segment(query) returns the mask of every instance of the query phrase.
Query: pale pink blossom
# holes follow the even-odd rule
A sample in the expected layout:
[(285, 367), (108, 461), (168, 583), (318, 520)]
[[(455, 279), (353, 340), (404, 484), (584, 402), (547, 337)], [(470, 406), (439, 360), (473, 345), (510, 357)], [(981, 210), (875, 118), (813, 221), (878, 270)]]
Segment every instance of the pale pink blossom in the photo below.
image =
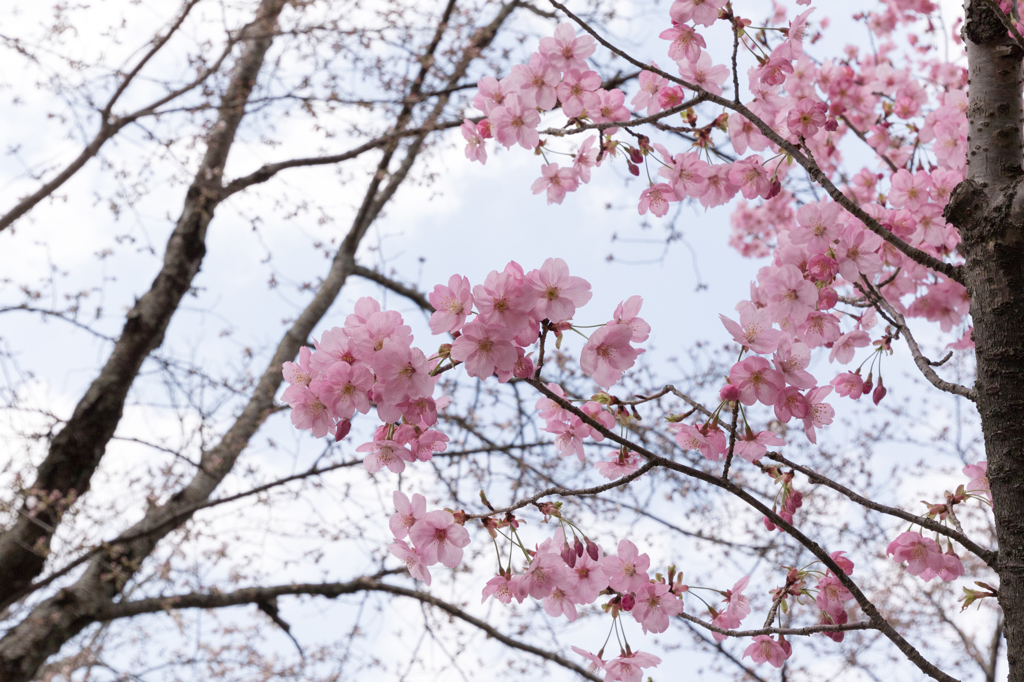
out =
[(841, 333), (839, 322), (835, 315), (827, 312), (811, 312), (804, 324), (800, 326), (800, 334), (803, 341), (811, 349), (819, 347), (834, 342), (840, 337)]
[(488, 597), (493, 597), (502, 603), (509, 604), (514, 597), (520, 604), (523, 600), (523, 596), (519, 593), (519, 586), (517, 582), (505, 575), (499, 574), (489, 580), (483, 589), (481, 603), (487, 600)]
[(555, 107), (557, 101), (555, 88), (560, 81), (561, 74), (559, 70), (548, 62), (541, 54), (533, 53), (530, 58), (528, 65), (517, 65), (512, 67), (511, 78), (512, 83), (518, 88), (518, 93), (524, 106), (537, 107), (543, 110), (549, 110)]
[(735, 364), (730, 371), (730, 382), (736, 386), (739, 391), (739, 400), (745, 405), (752, 405), (759, 400), (763, 405), (773, 406), (779, 393), (785, 386), (785, 381), (781, 372), (772, 368), (770, 364), (766, 359), (759, 357), (749, 357)]
[(625, 301), (619, 303), (614, 312), (612, 321), (606, 326), (621, 325), (628, 326), (632, 331), (631, 342), (643, 342), (648, 339), (651, 328), (649, 324), (638, 316), (643, 302), (642, 297), (634, 295)]
[(429, 294), (428, 298), (435, 311), (430, 317), (429, 324), (431, 331), (435, 334), (457, 331), (462, 327), (473, 306), (473, 299), (468, 278), (452, 274), (447, 285), (435, 285), (434, 290)]
[(806, 321), (809, 314), (814, 311), (818, 296), (818, 291), (814, 284), (806, 280), (800, 270), (793, 265), (787, 264), (777, 268), (773, 268), (771, 273), (761, 282), (769, 301), (768, 308), (776, 321), (789, 317), (795, 325), (801, 325)]
[(832, 419), (835, 413), (833, 408), (823, 401), (833, 390), (833, 386), (820, 386), (812, 389), (805, 395), (809, 408), (808, 416), (803, 419), (803, 423), (806, 436), (811, 443), (816, 443), (816, 428), (821, 428), (832, 423)]
[(989, 482), (987, 475), (987, 461), (980, 461), (976, 464), (968, 465), (963, 468), (962, 473), (970, 479), (965, 488), (966, 492), (986, 497), (991, 502), (991, 494)]
[(376, 440), (359, 446), (355, 451), (368, 453), (363, 460), (364, 466), (369, 473), (375, 473), (386, 467), (394, 473), (401, 473), (405, 468), (405, 462), (415, 461), (412, 453), (397, 442), (390, 440)]
[(467, 142), (465, 149), (465, 157), (471, 161), (478, 161), (482, 164), (486, 164), (487, 154), (484, 139), (480, 133), (478, 126), (468, 119), (465, 119), (461, 127), (461, 131), (463, 136)]
[(374, 382), (374, 377), (366, 367), (361, 365), (350, 365), (344, 362), (339, 362), (332, 365), (324, 372), (321, 382), (321, 399), (328, 406), (335, 418), (342, 419), (350, 419), (357, 410), (364, 415), (369, 412), (370, 406), (369, 394)]
[(641, 682), (644, 668), (656, 667), (661, 663), (661, 659), (651, 654), (638, 651), (630, 653), (623, 653), (617, 658), (605, 663), (606, 675), (603, 682)]
[(700, 58), (701, 48), (706, 48), (707, 44), (703, 37), (690, 26), (685, 24), (677, 24), (659, 34), (660, 39), (671, 41), (668, 48), (668, 54), (671, 59), (678, 62), (684, 60), (695, 62)]
[(780, 644), (767, 635), (758, 635), (753, 638), (753, 641), (744, 652), (743, 657), (751, 657), (754, 662), (760, 664), (767, 662), (776, 668), (781, 668), (788, 656)]
[(845, 611), (845, 602), (853, 600), (853, 596), (835, 575), (827, 574), (819, 579), (817, 586), (818, 590), (816, 598), (816, 603), (819, 608), (827, 613), (834, 619), (840, 618), (840, 613)]
[(539, 135), (536, 129), (540, 122), (540, 117), (535, 109), (522, 104), (518, 95), (513, 94), (506, 97), (503, 105), (492, 110), (489, 117), (496, 140), (508, 149), (517, 143), (523, 148), (531, 150), (535, 148), (539, 142)]
[(538, 553), (533, 559), (523, 575), (520, 587), (524, 594), (528, 594), (535, 599), (542, 599), (548, 596), (556, 588), (564, 588), (568, 585), (569, 579), (568, 575), (569, 569), (557, 554), (547, 553)]
[(423, 556), (428, 566), (438, 562), (449, 568), (455, 568), (463, 559), (463, 548), (470, 543), (469, 535), (464, 527), (456, 523), (452, 514), (444, 510), (437, 510), (428, 513), (411, 527), (409, 535), (413, 543)]
[(411, 576), (416, 579), (423, 581), (428, 587), (431, 583), (431, 575), (421, 552), (415, 548), (411, 548), (405, 541), (400, 539), (388, 545), (389, 552), (405, 564)]
[(384, 400), (390, 403), (396, 403), (411, 398), (430, 396), (433, 392), (435, 381), (430, 375), (430, 370), (427, 359), (420, 349), (413, 348), (388, 338), (384, 342), (381, 350), (373, 356), (373, 369)]
[(789, 112), (787, 118), (787, 125), (791, 133), (807, 138), (813, 137), (820, 128), (824, 127), (826, 121), (828, 108), (824, 103), (816, 102), (809, 98), (802, 98)]
[[(335, 327), (323, 333), (318, 343), (314, 340), (317, 350), (312, 355), (309, 365), (314, 372), (324, 372), (336, 363), (342, 363), (353, 364), (358, 362), (351, 349), (348, 336), (342, 328)], [(302, 354), (302, 349), (300, 349), (300, 362)], [(287, 372), (284, 377), (288, 380)]]
[(608, 579), (601, 565), (602, 555), (599, 547), (596, 560), (585, 552), (582, 556), (578, 557), (574, 566), (568, 571), (567, 590), (578, 604), (592, 604), (598, 597), (600, 592), (608, 586)]
[(633, 329), (625, 325), (604, 326), (593, 332), (581, 352), (580, 366), (584, 373), (591, 376), (596, 383), (603, 388), (608, 389), (620, 380), (623, 373), (634, 365), (637, 358), (644, 350), (633, 348), (630, 344), (633, 334)]
[[(710, 55), (706, 52), (702, 52), (698, 60), (694, 62), (689, 62), (679, 65), (679, 72), (682, 79), (712, 94), (719, 95), (723, 93), (722, 85), (728, 78), (730, 73), (729, 68), (723, 65), (713, 65)], [(708, 3), (712, 0), (704, 0)]]
[(742, 437), (736, 440), (734, 447), (734, 452), (748, 462), (755, 462), (766, 454), (768, 445), (784, 445), (785, 441), (776, 434), (770, 431), (761, 431), (756, 434), (749, 432)]
[(561, 204), (567, 192), (575, 191), (579, 185), (578, 172), (575, 167), (560, 168), (558, 163), (542, 164), (542, 176), (533, 182), (531, 189), (534, 195), (547, 191), (547, 204)]
[(291, 422), (299, 430), (310, 430), (315, 438), (322, 438), (329, 433), (334, 435), (336, 426), (334, 421), (331, 417), (329, 408), (323, 403), (318, 394), (320, 390), (320, 380), (313, 380), (308, 387), (300, 383), (292, 384), (282, 395), (282, 399), (291, 406)]
[(813, 388), (817, 383), (815, 379), (806, 369), (810, 365), (811, 356), (809, 347), (805, 343), (798, 341), (794, 342), (787, 338), (783, 338), (780, 342), (773, 358), (774, 367), (782, 373), (786, 383), (801, 389)]
[(635, 592), (649, 582), (647, 571), (650, 565), (650, 557), (646, 554), (640, 554), (635, 544), (625, 539), (619, 542), (617, 556), (613, 555), (605, 557), (601, 562), (601, 566), (609, 582), (611, 588), (623, 594)]
[(642, 626), (643, 632), (661, 633), (668, 629), (670, 618), (679, 614), (683, 609), (682, 600), (669, 591), (669, 586), (663, 583), (648, 583), (635, 592), (636, 603), (631, 612), (633, 616)]
[(600, 101), (596, 91), (600, 88), (601, 82), (600, 75), (593, 71), (587, 70), (585, 71), (573, 68), (566, 72), (561, 83), (556, 90), (558, 97), (562, 104), (562, 111), (569, 118), (579, 117), (586, 110), (591, 110), (597, 107)]
[(639, 214), (644, 215), (649, 209), (656, 217), (662, 217), (667, 214), (670, 202), (679, 201), (671, 186), (665, 183), (657, 183), (643, 190), (641, 194), (638, 209)]
[(682, 24), (691, 21), (696, 24), (710, 26), (717, 20), (720, 9), (725, 6), (728, 0), (675, 0), (670, 9), (670, 15), (674, 23)]
[(853, 360), (856, 348), (868, 346), (870, 342), (870, 337), (866, 332), (859, 330), (855, 330), (840, 336), (834, 343), (829, 355), (829, 362), (837, 361), (841, 364), (846, 364)]
[(302, 346), (299, 351), (299, 362), (284, 362), (282, 366), (282, 372), (285, 380), (290, 384), (308, 386), (312, 380), (314, 375), (314, 370), (311, 364), (312, 351), (306, 346)]
[(750, 304), (742, 304), (738, 307), (740, 314), (740, 320), (739, 324), (724, 315), (719, 315), (722, 322), (736, 342), (746, 347), (755, 353), (767, 354), (775, 351), (783, 335), (781, 331), (773, 329), (771, 317), (767, 309), (759, 309)]
[(410, 528), (426, 514), (426, 500), (424, 496), (417, 493), (413, 495), (411, 500), (403, 493), (399, 491), (393, 491), (393, 500), (396, 510), (396, 514), (392, 515), (389, 521), (389, 526), (396, 539), (400, 540), (406, 537)]
[(553, 37), (540, 38), (539, 47), (540, 52), (546, 60), (556, 68), (563, 72), (573, 69), (585, 70), (587, 68), (585, 59), (591, 56), (596, 50), (596, 43), (593, 37), (586, 35), (577, 37), (574, 25), (567, 22), (557, 24)]
[(517, 360), (517, 355), (512, 340), (512, 335), (504, 327), (475, 320), (465, 326), (460, 337), (453, 343), (450, 351), (452, 359), (465, 363), (467, 372), (470, 376), (484, 379), (491, 376), (496, 371), (511, 371)]
[(886, 553), (898, 563), (908, 562), (907, 569), (910, 574), (916, 576), (922, 575), (927, 571), (931, 571), (932, 578), (945, 568), (943, 555), (937, 541), (924, 537), (918, 532), (908, 531), (901, 534), (887, 546)]
[(529, 273), (524, 284), (528, 300), (533, 300), (532, 311), (539, 319), (547, 318), (551, 323), (563, 322), (573, 317), (577, 308), (587, 303), (591, 298), (590, 284), (582, 278), (570, 275), (567, 264), (561, 258), (548, 258), (540, 268)]
[(577, 172), (579, 181), (585, 184), (590, 182), (591, 177), (591, 169), (599, 164), (598, 161), (599, 150), (593, 146), (598, 136), (591, 135), (583, 142), (574, 157), (573, 162), (573, 169)]
[(602, 476), (607, 479), (612, 480), (631, 474), (639, 468), (641, 461), (640, 456), (636, 453), (631, 451), (627, 454), (623, 454), (621, 451), (608, 460), (596, 462), (595, 467)]
[(555, 587), (543, 600), (543, 607), (545, 612), (552, 617), (565, 616), (569, 622), (574, 622), (577, 617), (577, 613), (575, 605), (572, 599), (563, 587)]

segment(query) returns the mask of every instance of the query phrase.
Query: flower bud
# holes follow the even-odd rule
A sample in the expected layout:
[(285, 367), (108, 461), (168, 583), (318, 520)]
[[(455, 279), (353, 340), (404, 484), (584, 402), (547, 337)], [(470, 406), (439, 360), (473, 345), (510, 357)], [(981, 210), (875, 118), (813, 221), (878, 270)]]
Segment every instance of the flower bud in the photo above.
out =
[(562, 559), (570, 568), (574, 568), (576, 561), (576, 555), (567, 542), (563, 547), (560, 554)]
[(592, 560), (597, 561), (599, 557), (599, 548), (597, 544), (592, 542), (589, 538), (586, 541), (586, 550), (589, 556)]
[(878, 405), (881, 400), (886, 396), (887, 390), (882, 384), (880, 379), (878, 386), (874, 390), (872, 394), (872, 399), (875, 405)]
[(577, 557), (582, 557), (584, 552), (584, 548), (583, 544), (577, 536), (574, 543), (574, 552)]
[(823, 287), (818, 293), (818, 308), (821, 310), (828, 310), (834, 308), (838, 301), (838, 296), (834, 289), (830, 287)]
[(733, 384), (727, 384), (721, 388), (719, 394), (722, 400), (734, 402), (739, 399), (739, 390), (737, 386)]
[(635, 604), (635, 598), (633, 594), (624, 594), (621, 599), (621, 607), (623, 611), (631, 611)]

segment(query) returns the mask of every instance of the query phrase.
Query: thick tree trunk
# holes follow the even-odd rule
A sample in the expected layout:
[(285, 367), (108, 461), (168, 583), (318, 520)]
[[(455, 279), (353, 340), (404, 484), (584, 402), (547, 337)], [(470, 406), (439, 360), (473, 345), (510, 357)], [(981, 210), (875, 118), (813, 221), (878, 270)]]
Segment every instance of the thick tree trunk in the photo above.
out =
[(1024, 186), (1022, 167), (1022, 60), (1024, 52), (1011, 38), (988, 4), (980, 0), (965, 0), (966, 21), (962, 32), (967, 48), (969, 67), (969, 126), (967, 179), (957, 188), (947, 210), (947, 217), (959, 228), (965, 257), (964, 276), (971, 302), (977, 360), (977, 404), (982, 420), (999, 548), (997, 571), (1000, 577), (999, 603), (1004, 611), (1010, 682), (1024, 682)]
[[(187, 194), (180, 218), (168, 242), (163, 266), (148, 292), (132, 307), (111, 356), (78, 405), (69, 421), (53, 440), (47, 457), (40, 466), (33, 487), (45, 493), (56, 492), (69, 501), (89, 490), (90, 481), (121, 418), (126, 395), (147, 355), (161, 344), (171, 318), (198, 273), (206, 251), (205, 240), (207, 228), (222, 197), (222, 176), (227, 157), (275, 32), (285, 0), (261, 0), (257, 21), (248, 28), (252, 36), (247, 41), (219, 107), (217, 122), (207, 140), (207, 150)], [(0, 640), (0, 681), (17, 682), (30, 679), (50, 654), (92, 621), (88, 616), (112, 597), (104, 591), (80, 592), (66, 588), (50, 599)], [(17, 522), (0, 536), (0, 607), (10, 604), (43, 569), (49, 543), (63, 508), (52, 507), (32, 516), (24, 508)], [(89, 571), (100, 571), (94, 564)]]

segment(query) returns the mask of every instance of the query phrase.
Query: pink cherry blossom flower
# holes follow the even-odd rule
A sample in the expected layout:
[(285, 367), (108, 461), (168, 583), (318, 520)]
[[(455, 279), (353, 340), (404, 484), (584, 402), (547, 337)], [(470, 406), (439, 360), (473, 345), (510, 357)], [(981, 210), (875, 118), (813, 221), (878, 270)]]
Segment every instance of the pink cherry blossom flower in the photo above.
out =
[(840, 337), (841, 333), (839, 322), (834, 314), (823, 312), (812, 312), (804, 324), (800, 326), (800, 334), (804, 343), (812, 349), (834, 342)]
[(740, 578), (731, 589), (725, 592), (725, 599), (728, 611), (739, 619), (741, 623), (751, 612), (751, 607), (748, 598), (742, 594), (748, 585), (750, 577), (749, 575)]
[(328, 408), (322, 401), (318, 394), (321, 388), (321, 380), (313, 380), (308, 387), (300, 383), (292, 384), (282, 395), (282, 399), (291, 406), (291, 422), (299, 430), (310, 430), (315, 438), (322, 438), (329, 433), (334, 435), (336, 426)]
[(759, 309), (750, 304), (744, 304), (738, 307), (740, 312), (740, 320), (739, 324), (724, 315), (719, 315), (723, 324), (735, 340), (755, 353), (764, 354), (771, 353), (775, 351), (783, 335), (781, 331), (773, 329), (771, 317), (767, 309)]
[(675, 23), (683, 24), (692, 21), (696, 24), (710, 26), (717, 20), (720, 9), (726, 4), (727, 0), (675, 0), (670, 9), (670, 16)]
[(517, 65), (512, 67), (511, 78), (512, 83), (516, 86), (523, 105), (548, 110), (553, 109), (557, 101), (555, 88), (560, 81), (560, 71), (552, 65), (539, 53), (535, 53), (530, 56), (529, 65)]
[(718, 428), (711, 428), (706, 425), (700, 427), (683, 424), (670, 424), (669, 428), (676, 431), (675, 439), (681, 448), (688, 450), (692, 449), (700, 451), (703, 456), (711, 461), (720, 461), (725, 455), (727, 448), (727, 442), (723, 433)]
[(825, 124), (828, 106), (808, 98), (802, 98), (795, 107), (790, 110), (787, 119), (787, 125), (791, 133), (807, 138), (813, 137)]
[(817, 606), (835, 619), (840, 618), (839, 614), (845, 610), (845, 602), (853, 600), (853, 596), (835, 575), (827, 574), (819, 579), (817, 586), (818, 590), (816, 601)]
[(457, 275), (451, 275), (447, 286), (441, 285), (435, 285), (434, 290), (429, 294), (428, 299), (435, 309), (430, 318), (429, 325), (433, 334), (438, 334), (460, 330), (473, 306), (473, 298), (468, 278)]
[(660, 90), (668, 84), (667, 79), (650, 71), (641, 71), (638, 80), (639, 90), (630, 103), (637, 110), (646, 108), (648, 116), (653, 115), (662, 110), (658, 96)]
[[(314, 372), (324, 372), (337, 363), (353, 364), (358, 362), (351, 350), (349, 338), (345, 331), (337, 326), (323, 333), (319, 342), (315, 342), (317, 349), (311, 357), (309, 365)], [(302, 352), (300, 348), (300, 361)], [(285, 374), (286, 381), (289, 376)]]
[(908, 531), (901, 534), (887, 546), (886, 553), (892, 557), (895, 562), (902, 564), (905, 560), (908, 564), (907, 569), (911, 575), (918, 576), (930, 570), (933, 576), (945, 568), (941, 549), (936, 541), (922, 536), (918, 532)]
[(854, 562), (845, 556), (846, 552), (844, 551), (837, 551), (830, 554), (830, 558), (834, 560), (842, 571), (847, 575), (852, 575), (854, 568)]
[(547, 204), (561, 204), (567, 192), (574, 191), (579, 187), (578, 171), (573, 167), (560, 168), (558, 163), (542, 164), (542, 176), (533, 182), (531, 189), (534, 195), (547, 191)]
[[(679, 65), (679, 72), (682, 79), (712, 94), (719, 95), (723, 93), (722, 85), (727, 79), (730, 73), (728, 68), (723, 65), (713, 65), (710, 55), (706, 52), (702, 52), (697, 62), (689, 62)], [(704, 0), (709, 2), (714, 0)]]
[(539, 135), (536, 129), (540, 122), (540, 117), (535, 109), (522, 104), (518, 95), (513, 94), (506, 97), (503, 105), (492, 110), (489, 117), (495, 137), (505, 148), (510, 148), (517, 143), (524, 148), (531, 150), (535, 148), (539, 142)]
[(927, 172), (920, 171), (912, 175), (908, 170), (900, 168), (893, 176), (891, 181), (892, 185), (888, 197), (889, 203), (898, 208), (904, 207), (914, 212), (928, 201), (929, 193), (931, 186), (931, 178)]
[(410, 528), (426, 514), (426, 500), (424, 496), (417, 493), (413, 495), (411, 500), (403, 493), (399, 491), (393, 491), (393, 500), (396, 510), (396, 514), (392, 515), (389, 521), (389, 526), (396, 539), (400, 540), (406, 537)]
[(840, 364), (846, 364), (853, 360), (856, 348), (868, 346), (870, 342), (870, 338), (866, 332), (858, 330), (854, 330), (840, 336), (835, 342), (830, 352), (829, 357), (830, 362), (838, 360)]
[(809, 406), (806, 399), (797, 387), (789, 386), (780, 391), (774, 404), (774, 409), (776, 417), (783, 423), (787, 423), (791, 418), (804, 419), (808, 414), (809, 410)]
[(572, 599), (562, 587), (555, 587), (543, 600), (543, 607), (545, 612), (552, 617), (565, 616), (569, 622), (574, 622), (577, 617), (577, 612)]
[(649, 582), (647, 571), (650, 565), (650, 557), (646, 554), (639, 554), (637, 547), (628, 540), (620, 540), (618, 547), (618, 556), (613, 555), (605, 557), (601, 562), (601, 567), (608, 579), (611, 588), (623, 594), (635, 592)]
[(416, 579), (423, 581), (428, 587), (431, 583), (431, 575), (422, 554), (416, 548), (412, 548), (403, 540), (399, 540), (388, 545), (389, 552), (405, 564), (411, 576)]
[(753, 643), (749, 645), (744, 652), (743, 657), (751, 657), (754, 662), (760, 664), (767, 662), (776, 668), (781, 668), (783, 664), (788, 657), (779, 643), (767, 635), (758, 635), (753, 638)]
[(859, 374), (848, 372), (837, 376), (830, 382), (836, 389), (838, 395), (842, 397), (849, 397), (855, 400), (859, 399), (865, 391), (863, 378)]
[(774, 52), (769, 58), (753, 70), (759, 82), (767, 86), (776, 86), (781, 85), (785, 82), (788, 75), (794, 73), (794, 69), (791, 60)]
[(596, 50), (596, 43), (592, 37), (587, 35), (577, 37), (573, 24), (566, 22), (558, 24), (552, 37), (540, 38), (539, 47), (541, 55), (553, 66), (563, 72), (573, 69), (587, 70), (585, 59), (591, 56)]
[(557, 554), (547, 553), (538, 553), (533, 559), (529, 567), (523, 575), (520, 588), (524, 594), (528, 594), (535, 599), (542, 599), (548, 596), (556, 588), (565, 588), (568, 584), (568, 568)]
[(745, 198), (752, 199), (760, 197), (767, 198), (772, 185), (772, 179), (768, 169), (762, 165), (761, 157), (754, 155), (733, 163), (729, 171), (729, 182), (739, 188)]
[(474, 97), (473, 102), (474, 107), (489, 116), (494, 109), (503, 105), (506, 95), (514, 91), (514, 87), (509, 79), (498, 80), (491, 76), (483, 76), (478, 83), (478, 91)]
[(468, 119), (465, 119), (461, 127), (461, 131), (463, 136), (467, 142), (465, 149), (465, 157), (471, 161), (478, 161), (482, 164), (486, 164), (487, 154), (484, 139), (480, 133), (478, 126)]
[(370, 313), (363, 321), (356, 315), (349, 315), (345, 324), (345, 330), (350, 339), (350, 346), (356, 358), (369, 364), (373, 363), (375, 357), (384, 347), (385, 340), (391, 340), (399, 346), (409, 347), (412, 342), (411, 328), (403, 323), (401, 315), (394, 311), (378, 311)]
[(593, 558), (587, 552), (577, 558), (576, 563), (568, 572), (567, 591), (578, 604), (592, 604), (598, 597), (600, 592), (608, 586), (608, 579), (601, 565), (602, 555), (598, 547), (597, 559)]
[(810, 349), (806, 344), (799, 341), (794, 342), (784, 338), (779, 344), (776, 352), (773, 357), (775, 368), (781, 372), (787, 384), (803, 389), (813, 388), (816, 384), (816, 380), (806, 369), (810, 363)]
[(396, 403), (411, 398), (430, 396), (433, 392), (435, 380), (430, 374), (430, 369), (426, 357), (420, 349), (407, 346), (389, 338), (384, 341), (382, 349), (373, 356), (373, 368), (383, 399), (390, 403)]
[(625, 301), (619, 303), (614, 312), (613, 319), (607, 326), (620, 325), (628, 326), (632, 331), (631, 342), (643, 342), (647, 340), (651, 329), (650, 325), (638, 316), (643, 302), (642, 297), (634, 295)]
[(834, 202), (827, 202), (823, 204), (806, 204), (797, 209), (797, 222), (802, 229), (790, 230), (790, 239), (794, 244), (806, 246), (811, 253), (824, 254), (841, 234), (841, 224), (839, 220), (842, 210), (840, 206)]
[[(716, 627), (728, 630), (733, 630), (739, 627), (741, 623), (740, 618), (734, 614), (727, 611), (716, 612), (712, 611), (715, 614), (710, 623)], [(712, 631), (712, 636), (716, 641), (721, 642), (725, 640), (728, 636), (721, 633)]]
[(409, 441), (409, 449), (418, 461), (428, 461), (432, 459), (433, 454), (445, 451), (449, 437), (445, 434), (435, 430), (430, 429), (424, 431), (414, 438)]
[(509, 604), (513, 598), (521, 603), (523, 599), (518, 590), (518, 584), (509, 577), (504, 575), (499, 574), (489, 580), (483, 589), (481, 603), (487, 600), (488, 597), (493, 597), (502, 603)]
[(642, 191), (638, 207), (639, 214), (644, 215), (649, 209), (656, 217), (662, 217), (667, 214), (670, 202), (678, 200), (671, 186), (665, 183), (658, 183), (647, 188)]
[(409, 450), (393, 440), (376, 440), (359, 446), (355, 451), (368, 453), (363, 460), (364, 467), (370, 474), (375, 473), (386, 467), (394, 473), (401, 473), (405, 468), (405, 463), (415, 459)]
[(735, 442), (734, 448), (734, 452), (747, 461), (753, 463), (765, 455), (767, 451), (767, 446), (772, 445), (784, 445), (785, 441), (776, 434), (770, 431), (761, 431), (756, 434), (750, 432)]
[(491, 271), (483, 283), (474, 287), (473, 294), (480, 320), (486, 324), (499, 326), (508, 330), (510, 334), (516, 335), (526, 327), (528, 322), (528, 311), (521, 286), (517, 285), (514, 277), (510, 274)]
[(833, 386), (822, 386), (810, 390), (805, 396), (809, 406), (808, 416), (803, 419), (805, 433), (810, 443), (816, 443), (816, 428), (821, 428), (832, 423), (832, 419), (835, 413), (834, 409), (826, 403), (822, 402), (833, 390)]
[(965, 488), (966, 492), (983, 496), (992, 501), (989, 483), (987, 476), (987, 461), (980, 461), (976, 464), (968, 465), (963, 468), (962, 473), (970, 479)]
[(493, 374), (495, 370), (511, 371), (517, 360), (517, 354), (512, 342), (512, 335), (505, 329), (497, 325), (491, 325), (475, 320), (464, 327), (462, 335), (453, 343), (450, 353), (453, 359), (465, 363), (467, 372), (470, 376), (485, 379)]
[(641, 682), (644, 668), (656, 667), (661, 663), (661, 659), (651, 654), (637, 651), (630, 653), (624, 653), (617, 658), (606, 663), (605, 668), (607, 672), (605, 682), (619, 681), (624, 682)]
[(324, 372), (321, 382), (321, 394), (323, 402), (327, 405), (335, 418), (342, 419), (350, 419), (357, 410), (364, 415), (369, 412), (370, 406), (369, 394), (374, 382), (374, 377), (366, 367), (361, 365), (350, 365), (341, 361), (332, 365)]
[(306, 346), (302, 346), (299, 351), (299, 362), (284, 362), (282, 366), (282, 372), (285, 380), (292, 385), (299, 385), (308, 386), (312, 380), (315, 372), (311, 366), (312, 351)]
[(683, 60), (694, 62), (700, 58), (701, 48), (707, 48), (706, 41), (694, 28), (685, 24), (679, 24), (658, 34), (660, 39), (671, 41), (668, 50), (669, 57), (674, 61), (678, 62)]
[(548, 258), (540, 268), (529, 273), (524, 284), (528, 299), (534, 301), (531, 310), (540, 320), (545, 318), (554, 323), (566, 321), (575, 315), (576, 308), (586, 304), (591, 298), (590, 284), (582, 278), (569, 275), (569, 270), (565, 261), (559, 258)]
[(814, 309), (817, 302), (818, 292), (814, 284), (804, 279), (800, 270), (793, 265), (787, 264), (773, 270), (763, 281), (762, 285), (769, 300), (768, 308), (776, 321), (788, 317), (797, 325), (803, 324)]
[(560, 458), (576, 454), (580, 462), (584, 462), (583, 439), (590, 435), (590, 427), (586, 425), (575, 415), (571, 415), (568, 422), (558, 421), (547, 423), (545, 430), (556, 435), (555, 446), (558, 450)]
[(637, 358), (644, 350), (633, 348), (630, 344), (633, 334), (632, 328), (622, 325), (601, 327), (593, 333), (581, 352), (580, 366), (584, 373), (591, 376), (600, 387), (608, 389), (620, 380), (623, 373), (634, 365)]
[(437, 510), (428, 513), (411, 527), (409, 535), (413, 543), (422, 554), (428, 566), (438, 562), (449, 568), (455, 568), (463, 559), (463, 548), (470, 543), (469, 535), (464, 527), (456, 523), (452, 514), (444, 510)]
[(578, 117), (586, 110), (596, 109), (600, 101), (596, 92), (601, 86), (601, 77), (595, 71), (574, 69), (567, 71), (556, 90), (558, 97), (562, 104), (563, 113), (570, 118)]
[(768, 406), (773, 406), (780, 391), (786, 386), (782, 373), (772, 367), (766, 359), (759, 357), (749, 357), (734, 365), (730, 372), (730, 382), (735, 385), (739, 391), (739, 399), (745, 405), (752, 405), (758, 401)]
[(603, 659), (596, 655), (586, 651), (576, 646), (572, 646), (571, 649), (576, 653), (586, 658), (589, 662), (587, 669), (591, 674), (604, 670), (606, 663)]
[(728, 131), (734, 150), (737, 154), (745, 154), (748, 148), (754, 151), (763, 151), (768, 145), (768, 140), (750, 120), (738, 113), (732, 113), (728, 119)]
[[(593, 109), (588, 109), (588, 116), (596, 123), (626, 122), (630, 120), (631, 116), (628, 109), (624, 105), (625, 94), (620, 89), (605, 90), (601, 89), (597, 91), (598, 101)], [(604, 132), (608, 135), (614, 135), (618, 128), (609, 128)]]
[(573, 169), (577, 172), (579, 181), (583, 183), (589, 183), (591, 176), (591, 168), (599, 165), (598, 160), (599, 150), (593, 146), (598, 136), (589, 136), (581, 145), (573, 159)]
[(664, 147), (656, 145), (666, 162), (671, 162), (671, 167), (659, 169), (658, 174), (667, 179), (671, 185), (679, 201), (688, 196), (695, 197), (702, 197), (708, 189), (708, 174), (711, 168), (705, 161), (701, 160), (698, 152), (689, 152), (672, 157)]
[(625, 455), (620, 452), (610, 460), (595, 462), (595, 467), (601, 475), (607, 479), (612, 480), (631, 474), (639, 468), (641, 461), (641, 457), (636, 453), (631, 451)]
[(663, 583), (647, 583), (636, 592), (636, 603), (631, 612), (633, 616), (642, 626), (644, 632), (660, 633), (667, 631), (669, 624), (669, 619), (679, 614), (683, 609), (682, 600), (670, 592), (669, 586)]

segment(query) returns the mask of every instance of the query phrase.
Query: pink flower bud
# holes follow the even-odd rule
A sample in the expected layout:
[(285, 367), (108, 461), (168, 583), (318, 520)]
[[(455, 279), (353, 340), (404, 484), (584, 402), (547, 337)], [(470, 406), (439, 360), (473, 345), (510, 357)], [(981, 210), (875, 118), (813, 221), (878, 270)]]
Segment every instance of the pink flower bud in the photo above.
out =
[(772, 531), (776, 530), (776, 526), (767, 516), (763, 517), (763, 522), (765, 526), (768, 531)]
[(838, 301), (838, 296), (834, 289), (830, 287), (823, 287), (818, 294), (818, 306), (820, 310), (828, 310), (834, 307)]
[(872, 399), (875, 405), (878, 405), (881, 400), (886, 396), (887, 390), (880, 381), (878, 386), (874, 390), (872, 394)]
[(336, 440), (340, 440), (346, 437), (349, 433), (351, 429), (351, 422), (347, 419), (343, 419), (338, 423), (335, 438)]
[(586, 544), (586, 550), (589, 556), (592, 560), (597, 561), (599, 557), (599, 548), (597, 544), (592, 542), (588, 537)]
[(727, 384), (720, 389), (720, 399), (727, 401), (735, 401), (739, 400), (739, 390), (737, 386), (733, 384)]
[(577, 556), (570, 546), (566, 543), (561, 550), (561, 557), (564, 562), (572, 569), (575, 565)]
[(621, 599), (621, 607), (623, 611), (631, 611), (635, 604), (635, 597), (631, 594), (624, 594)]
[(583, 544), (578, 537), (575, 538), (574, 549), (575, 555), (581, 558), (584, 552), (584, 548)]

